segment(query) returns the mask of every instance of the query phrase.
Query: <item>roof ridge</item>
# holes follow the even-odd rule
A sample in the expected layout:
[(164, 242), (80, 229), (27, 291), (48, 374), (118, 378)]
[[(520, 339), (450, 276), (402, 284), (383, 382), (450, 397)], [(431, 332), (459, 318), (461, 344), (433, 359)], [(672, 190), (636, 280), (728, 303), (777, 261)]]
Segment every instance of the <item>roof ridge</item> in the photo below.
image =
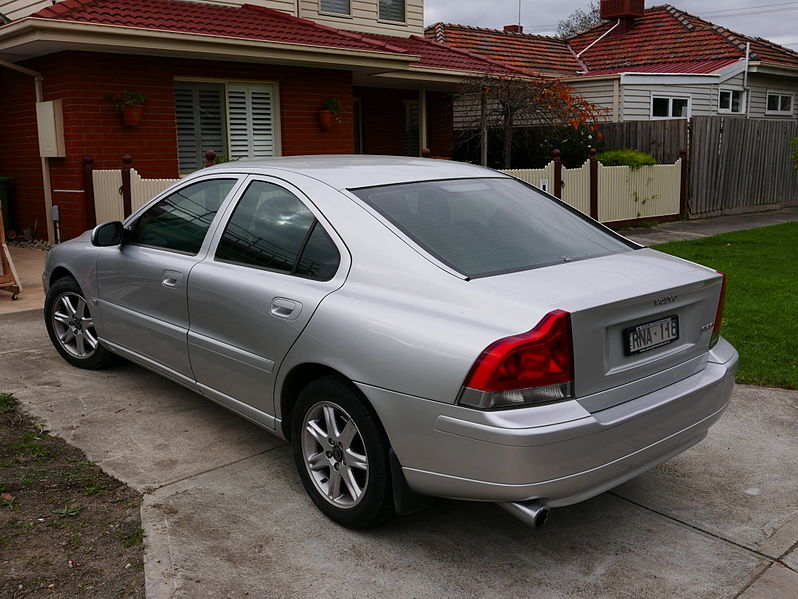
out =
[(454, 46), (432, 40), (428, 38), (415, 35), (411, 35), (409, 39), (415, 39), (430, 44), (443, 46), (449, 51), (453, 51), (488, 63), (499, 67), (503, 70), (508, 70), (516, 71), (521, 75), (528, 77), (530, 73), (537, 77), (542, 77), (543, 75), (532, 70), (518, 67), (498, 61), (477, 53)]
[(564, 42), (563, 38), (556, 36), (550, 36), (532, 33), (522, 33), (505, 31), (502, 29), (449, 23), (438, 22), (425, 28), (425, 31), (432, 29), (436, 29), (440, 28), (445, 30), (446, 27), (459, 28), (476, 31), (488, 32), (511, 36), (522, 36), (530, 38), (540, 38), (553, 41)]

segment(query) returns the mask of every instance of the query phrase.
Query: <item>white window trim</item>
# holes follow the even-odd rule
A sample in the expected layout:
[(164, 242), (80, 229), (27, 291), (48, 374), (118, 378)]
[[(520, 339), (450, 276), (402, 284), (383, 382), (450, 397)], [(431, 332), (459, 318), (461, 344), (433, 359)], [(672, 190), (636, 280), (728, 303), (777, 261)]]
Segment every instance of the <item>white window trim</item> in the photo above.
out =
[[(765, 114), (768, 115), (791, 116), (795, 113), (795, 93), (788, 91), (772, 90), (768, 89), (766, 93), (765, 102)], [(775, 110), (768, 110), (767, 106), (768, 104), (768, 99), (771, 95), (778, 96), (787, 96), (791, 97), (791, 108), (789, 111)]]
[[(224, 85), (225, 125), (226, 129), (227, 147), (223, 149), (227, 158), (231, 155), (231, 139), (229, 117), (229, 109), (228, 86), (232, 85), (241, 84), (247, 85), (251, 84), (268, 85), (273, 86), (274, 91), (273, 98), (274, 113), (273, 117), (274, 137), (274, 157), (282, 157), (282, 151), (280, 89), (279, 82), (275, 81), (252, 80), (240, 79), (228, 80), (230, 79), (178, 76), (174, 76), (173, 82), (179, 81), (193, 83), (215, 83)], [(180, 172), (180, 177), (184, 176), (189, 173)]]
[[(692, 97), (689, 95), (670, 95), (665, 93), (651, 92), (649, 101), (650, 117), (651, 120), (674, 120), (687, 118), (688, 120), (692, 115)], [(653, 102), (655, 98), (663, 98), (669, 100), (669, 113), (671, 112), (672, 100), (676, 99), (687, 100), (687, 114), (685, 117), (665, 116), (654, 116), (653, 111)]]
[[(747, 102), (747, 94), (744, 89), (733, 87), (720, 87), (718, 93), (717, 109), (719, 113), (728, 114), (746, 114)], [(720, 107), (720, 100), (722, 92), (741, 92), (741, 97), (740, 110), (736, 111), (732, 110), (731, 107), (732, 103), (730, 97), (730, 108), (725, 109)]]
[(352, 4), (353, 0), (350, 0), (348, 13), (341, 13), (323, 10), (321, 6), (321, 0), (318, 0), (318, 14), (324, 16), (328, 16), (332, 17), (341, 18), (353, 19), (352, 10)]
[(405, 0), (404, 11), (404, 19), (401, 21), (397, 21), (386, 19), (380, 18), (380, 5), (379, 0), (377, 0), (377, 22), (387, 24), (402, 26), (407, 26), (407, 15), (408, 11), (407, 0)]

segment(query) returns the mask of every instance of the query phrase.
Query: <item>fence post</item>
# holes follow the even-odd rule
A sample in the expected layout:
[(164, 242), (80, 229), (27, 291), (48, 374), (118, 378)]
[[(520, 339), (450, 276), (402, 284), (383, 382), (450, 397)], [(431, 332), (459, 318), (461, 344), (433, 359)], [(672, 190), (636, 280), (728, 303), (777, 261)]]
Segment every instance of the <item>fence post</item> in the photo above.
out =
[(562, 200), (562, 163), (560, 157), (561, 153), (559, 149), (556, 149), (552, 152), (554, 164), (554, 186), (553, 195)]
[(688, 211), (688, 176), (689, 176), (687, 151), (682, 148), (679, 152), (681, 163), (680, 199), (679, 213), (681, 218), (686, 218), (689, 216)]
[(93, 228), (96, 224), (95, 197), (94, 193), (93, 180), (94, 158), (90, 155), (83, 156), (83, 178), (85, 211), (87, 228)]
[(132, 213), (132, 203), (131, 180), (130, 169), (131, 171), (133, 159), (131, 155), (127, 154), (122, 156), (122, 162), (123, 164), (121, 173), (122, 185), (121, 189), (123, 200), (123, 214), (125, 218)]
[(590, 165), (590, 217), (598, 221), (599, 214), (598, 195), (598, 162), (596, 157), (597, 151), (595, 148), (591, 148), (589, 161)]
[(216, 158), (217, 156), (214, 150), (210, 149), (206, 150), (204, 154), (205, 160), (204, 168), (212, 166), (216, 164)]

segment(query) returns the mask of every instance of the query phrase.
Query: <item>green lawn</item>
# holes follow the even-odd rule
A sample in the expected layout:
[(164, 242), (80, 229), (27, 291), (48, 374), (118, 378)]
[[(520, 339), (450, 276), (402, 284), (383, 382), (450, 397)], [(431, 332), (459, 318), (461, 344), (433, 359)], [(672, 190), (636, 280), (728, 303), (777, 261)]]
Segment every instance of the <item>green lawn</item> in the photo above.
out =
[(741, 356), (737, 377), (738, 382), (760, 385), (798, 389), (798, 222), (724, 234), (692, 241), (674, 242), (655, 246), (655, 249), (715, 268), (727, 274), (727, 294), (721, 334), (737, 348)]

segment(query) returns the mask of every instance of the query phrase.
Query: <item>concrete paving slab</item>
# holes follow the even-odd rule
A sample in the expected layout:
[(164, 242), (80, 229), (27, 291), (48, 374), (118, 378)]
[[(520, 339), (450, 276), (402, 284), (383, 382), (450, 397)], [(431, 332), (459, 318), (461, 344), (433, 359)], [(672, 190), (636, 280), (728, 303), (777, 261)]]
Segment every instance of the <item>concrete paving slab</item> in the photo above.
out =
[(576, 506), (555, 510), (550, 526), (540, 531), (531, 530), (494, 505), (439, 500), (431, 509), (370, 531), (351, 531), (337, 526), (320, 514), (306, 496), (294, 469), (289, 447), (282, 447), (228, 467), (162, 488), (145, 498), (142, 514), (147, 531), (145, 568), (148, 598), (273, 596), (280, 597), (433, 597), (662, 598), (733, 597), (769, 564), (763, 558), (607, 494)]
[(798, 595), (798, 573), (791, 570), (777, 563), (775, 563), (764, 572), (744, 593), (739, 596), (739, 599), (795, 599)]
[(649, 246), (667, 242), (701, 238), (728, 232), (755, 228), (798, 221), (798, 206), (789, 206), (778, 210), (754, 212), (743, 214), (665, 223), (652, 228), (640, 228), (621, 231), (623, 235), (643, 245)]
[(785, 565), (793, 570), (793, 571), (798, 572), (798, 544), (797, 542), (793, 549), (787, 553), (781, 560)]
[(784, 554), (798, 539), (798, 392), (749, 386), (737, 386), (734, 391), (731, 406), (702, 443), (651, 471), (619, 487), (611, 492), (681, 521), (777, 558)]
[[(0, 318), (0, 338), (11, 329), (11, 349), (3, 352), (0, 372), (0, 390), (13, 392), (25, 405), (26, 409), (66, 440), (82, 449), (107, 472), (140, 490), (157, 487), (246, 458), (283, 444), (280, 440), (252, 424), (190, 391), (142, 368), (125, 361), (106, 371), (89, 371), (75, 368), (63, 361), (50, 344), (39, 311), (33, 311)], [(25, 331), (24, 339), (14, 339), (20, 336)]]
[(41, 250), (9, 246), (10, 253), (17, 273), (21, 280), (23, 290), (16, 301), (11, 301), (11, 295), (6, 293), (0, 293), (0, 315), (42, 308), (44, 304), (44, 293), (41, 280), (41, 275), (44, 269), (44, 261), (48, 252)]

